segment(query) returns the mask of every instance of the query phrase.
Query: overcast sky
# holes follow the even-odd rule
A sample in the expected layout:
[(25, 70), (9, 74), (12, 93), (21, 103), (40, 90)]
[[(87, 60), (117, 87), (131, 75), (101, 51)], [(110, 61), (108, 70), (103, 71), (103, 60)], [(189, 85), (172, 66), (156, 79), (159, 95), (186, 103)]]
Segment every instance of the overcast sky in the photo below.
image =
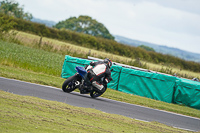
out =
[(36, 18), (58, 22), (64, 20), (68, 19), (70, 17), (77, 17), (81, 15), (87, 15), (91, 17), (101, 23), (109, 30), (111, 34), (116, 35), (120, 35), (129, 38), (137, 40), (144, 41), (181, 49), (186, 50), (191, 52), (200, 53), (200, 0), (16, 0), (20, 5), (24, 5), (25, 12), (29, 12)]

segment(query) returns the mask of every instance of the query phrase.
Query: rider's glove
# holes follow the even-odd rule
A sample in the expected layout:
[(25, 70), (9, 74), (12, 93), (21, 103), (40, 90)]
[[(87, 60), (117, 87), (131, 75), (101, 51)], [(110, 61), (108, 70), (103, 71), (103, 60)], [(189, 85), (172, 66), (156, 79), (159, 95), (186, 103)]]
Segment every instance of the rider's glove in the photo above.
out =
[(93, 66), (94, 66), (94, 61), (90, 62), (90, 65)]

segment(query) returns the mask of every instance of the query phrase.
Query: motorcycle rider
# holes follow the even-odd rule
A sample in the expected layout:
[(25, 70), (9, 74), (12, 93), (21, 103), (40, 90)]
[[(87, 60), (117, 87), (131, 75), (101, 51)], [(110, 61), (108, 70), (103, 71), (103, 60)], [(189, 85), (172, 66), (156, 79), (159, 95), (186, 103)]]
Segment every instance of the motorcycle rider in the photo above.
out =
[[(102, 81), (102, 78), (105, 78), (104, 83), (104, 84), (108, 84), (112, 79), (111, 75), (111, 71), (110, 69), (112, 65), (112, 61), (110, 59), (106, 58), (106, 59), (103, 60), (105, 61), (92, 62), (94, 61), (90, 62), (90, 66), (88, 66), (86, 70), (87, 70), (88, 76), (89, 79), (93, 86), (93, 87), (97, 88), (99, 92), (104, 92), (105, 90), (105, 88)], [(92, 66), (94, 67), (91, 67)]]

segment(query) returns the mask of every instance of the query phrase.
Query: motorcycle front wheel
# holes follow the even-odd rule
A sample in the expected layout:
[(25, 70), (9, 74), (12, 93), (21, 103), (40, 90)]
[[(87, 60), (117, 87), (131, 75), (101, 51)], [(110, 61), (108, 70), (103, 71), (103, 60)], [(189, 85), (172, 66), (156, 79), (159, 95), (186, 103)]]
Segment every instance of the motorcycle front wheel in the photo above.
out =
[(75, 90), (76, 89), (75, 85), (75, 81), (76, 82), (78, 78), (77, 75), (74, 75), (70, 77), (65, 80), (62, 86), (62, 90), (65, 92), (69, 93)]

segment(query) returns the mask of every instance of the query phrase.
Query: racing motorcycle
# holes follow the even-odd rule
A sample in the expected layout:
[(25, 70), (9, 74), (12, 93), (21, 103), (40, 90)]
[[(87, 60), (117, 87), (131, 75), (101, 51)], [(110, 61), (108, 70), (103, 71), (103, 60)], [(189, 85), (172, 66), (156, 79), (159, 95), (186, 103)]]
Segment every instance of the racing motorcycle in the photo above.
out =
[(100, 92), (98, 89), (93, 86), (92, 85), (87, 76), (87, 74), (86, 67), (88, 66), (84, 67), (80, 67), (78, 66), (74, 69), (78, 72), (74, 74), (74, 75), (70, 77), (65, 80), (62, 86), (62, 90), (67, 93), (69, 93), (73, 91), (78, 88), (79, 89), (81, 94), (90, 94), (91, 97), (94, 98), (101, 96), (106, 90), (107, 88), (107, 84), (105, 84), (105, 78), (102, 78), (100, 82), (104, 85), (105, 88), (104, 91)]

